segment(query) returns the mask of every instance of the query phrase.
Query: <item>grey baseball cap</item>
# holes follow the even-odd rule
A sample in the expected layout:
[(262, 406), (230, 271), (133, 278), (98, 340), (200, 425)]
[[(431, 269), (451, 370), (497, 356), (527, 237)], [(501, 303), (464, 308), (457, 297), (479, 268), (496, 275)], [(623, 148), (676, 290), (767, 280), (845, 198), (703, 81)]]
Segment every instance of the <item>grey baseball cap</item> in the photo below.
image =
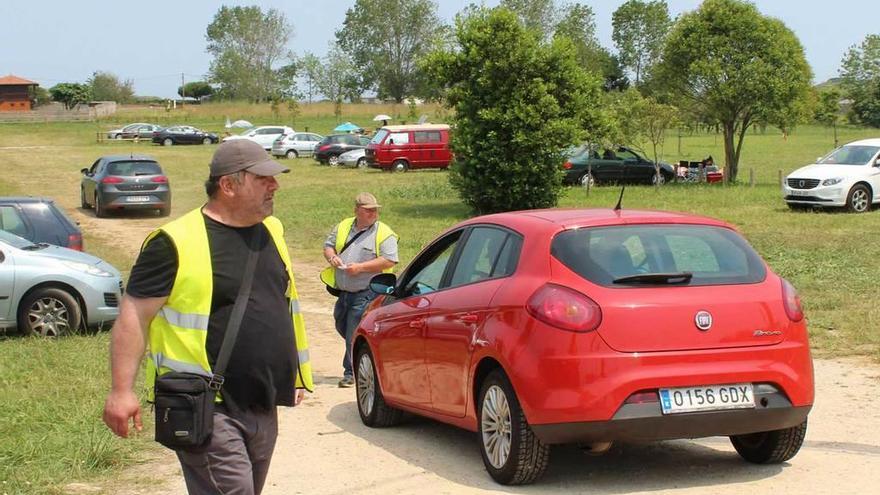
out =
[(230, 174), (244, 170), (259, 176), (272, 176), (289, 172), (289, 169), (269, 158), (262, 146), (253, 141), (247, 139), (228, 140), (220, 144), (213, 156), (210, 166), (210, 177), (217, 177)]

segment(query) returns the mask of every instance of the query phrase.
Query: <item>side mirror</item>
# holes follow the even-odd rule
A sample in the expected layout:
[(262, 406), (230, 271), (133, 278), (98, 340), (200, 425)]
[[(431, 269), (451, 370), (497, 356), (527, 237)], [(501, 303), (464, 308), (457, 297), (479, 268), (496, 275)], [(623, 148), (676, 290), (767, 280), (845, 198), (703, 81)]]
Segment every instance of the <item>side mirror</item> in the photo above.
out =
[(877, 158), (875, 161), (873, 166), (876, 167), (880, 167), (880, 158)]
[(370, 290), (381, 295), (392, 295), (395, 293), (396, 275), (389, 273), (380, 273), (371, 278), (369, 285)]
[(83, 168), (79, 171), (84, 175), (88, 175), (89, 173), (89, 169), (87, 168)]

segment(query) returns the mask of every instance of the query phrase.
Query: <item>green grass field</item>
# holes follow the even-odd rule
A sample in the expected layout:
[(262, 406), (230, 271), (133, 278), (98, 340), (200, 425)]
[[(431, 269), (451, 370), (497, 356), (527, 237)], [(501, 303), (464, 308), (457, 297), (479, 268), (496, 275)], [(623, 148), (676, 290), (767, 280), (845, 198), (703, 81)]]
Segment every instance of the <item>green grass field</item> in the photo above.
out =
[[(777, 131), (749, 134), (744, 146), (739, 185), (699, 185), (669, 184), (658, 190), (648, 186), (627, 186), (623, 207), (684, 211), (719, 218), (736, 225), (774, 270), (791, 281), (800, 292), (809, 321), (809, 329), (816, 356), (866, 355), (880, 360), (880, 309), (871, 302), (880, 278), (880, 209), (859, 216), (837, 212), (790, 212), (781, 199), (777, 176), (810, 162), (833, 147), (830, 130), (804, 125), (785, 139)], [(154, 448), (148, 433), (133, 441), (115, 440), (99, 419), (109, 381), (107, 369), (107, 333), (49, 341), (8, 336), (0, 342), (0, 493), (59, 493), (64, 483), (112, 476), (116, 469), (139, 458), (138, 448)], [(175, 217), (204, 201), (202, 185), (214, 146), (161, 147), (143, 143), (96, 142), (96, 133), (129, 121), (188, 122), (217, 132), (227, 118), (246, 118), (256, 124), (275, 123), (270, 107), (215, 104), (167, 112), (148, 108), (125, 109), (112, 121), (96, 123), (0, 125), (0, 195), (25, 194), (54, 196), (63, 204), (78, 205), (80, 169), (89, 166), (99, 155), (131, 152), (152, 154), (163, 165), (172, 182)], [(351, 212), (352, 199), (358, 191), (372, 191), (384, 206), (382, 218), (400, 234), (402, 264), (408, 262), (427, 241), (470, 214), (448, 184), (446, 171), (422, 171), (399, 174), (325, 167), (309, 159), (284, 161), (293, 171), (280, 177), (281, 189), (276, 195), (276, 214), (285, 223), (287, 240), (294, 257), (320, 263), (322, 240), (334, 223)], [(722, 161), (722, 138), (713, 134), (683, 135), (669, 133), (663, 155), (664, 161), (698, 160), (710, 154)], [(329, 104), (304, 105), (295, 121), (282, 109), (280, 122), (325, 133), (338, 123)], [(560, 207), (612, 207), (618, 199), (619, 187), (597, 187), (588, 194), (581, 188), (565, 189)], [(128, 271), (134, 259), (114, 246), (114, 240), (101, 232), (85, 232), (87, 250)], [(345, 105), (342, 118), (370, 128), (372, 115), (383, 112), (406, 119), (407, 106)], [(880, 135), (880, 130), (840, 129), (840, 142)], [(418, 112), (440, 122), (445, 112), (435, 106)], [(749, 169), (754, 170), (758, 185), (748, 187)], [(318, 276), (312, 273), (300, 273), (298, 278)], [(114, 222), (127, 222), (123, 215)]]

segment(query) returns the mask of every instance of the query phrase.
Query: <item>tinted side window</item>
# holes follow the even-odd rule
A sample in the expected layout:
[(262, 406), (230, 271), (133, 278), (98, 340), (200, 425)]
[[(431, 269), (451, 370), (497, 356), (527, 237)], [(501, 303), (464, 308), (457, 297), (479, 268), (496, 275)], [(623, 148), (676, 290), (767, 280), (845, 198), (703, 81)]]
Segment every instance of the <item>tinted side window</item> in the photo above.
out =
[(639, 157), (634, 152), (624, 149), (620, 149), (617, 153), (618, 159), (634, 161), (639, 161)]
[(475, 227), (471, 232), (458, 259), (451, 281), (449, 286), (457, 286), (490, 278), (504, 246), (508, 233), (500, 229), (488, 227)]
[(457, 231), (440, 240), (420, 257), (416, 259), (407, 271), (403, 285), (405, 294), (410, 295), (431, 293), (440, 287), (446, 268), (454, 252), (462, 231)]
[(27, 227), (17, 208), (13, 206), (0, 206), (0, 229), (4, 230), (22, 237), (27, 236)]
[(414, 143), (428, 143), (441, 142), (441, 135), (440, 131), (415, 131), (414, 134)]

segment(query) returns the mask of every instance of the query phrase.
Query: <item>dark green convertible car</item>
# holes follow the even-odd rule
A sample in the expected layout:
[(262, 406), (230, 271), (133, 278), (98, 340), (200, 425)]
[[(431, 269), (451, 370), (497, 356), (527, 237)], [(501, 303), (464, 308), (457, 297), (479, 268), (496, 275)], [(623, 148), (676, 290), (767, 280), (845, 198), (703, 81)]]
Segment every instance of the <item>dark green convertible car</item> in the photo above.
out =
[(571, 150), (566, 161), (563, 165), (564, 177), (564, 182), (568, 184), (593, 185), (600, 183), (617, 182), (664, 183), (674, 179), (674, 169), (669, 164), (660, 163), (660, 174), (656, 176), (654, 163), (648, 160), (629, 148), (621, 147), (606, 148), (586, 145), (582, 145)]

